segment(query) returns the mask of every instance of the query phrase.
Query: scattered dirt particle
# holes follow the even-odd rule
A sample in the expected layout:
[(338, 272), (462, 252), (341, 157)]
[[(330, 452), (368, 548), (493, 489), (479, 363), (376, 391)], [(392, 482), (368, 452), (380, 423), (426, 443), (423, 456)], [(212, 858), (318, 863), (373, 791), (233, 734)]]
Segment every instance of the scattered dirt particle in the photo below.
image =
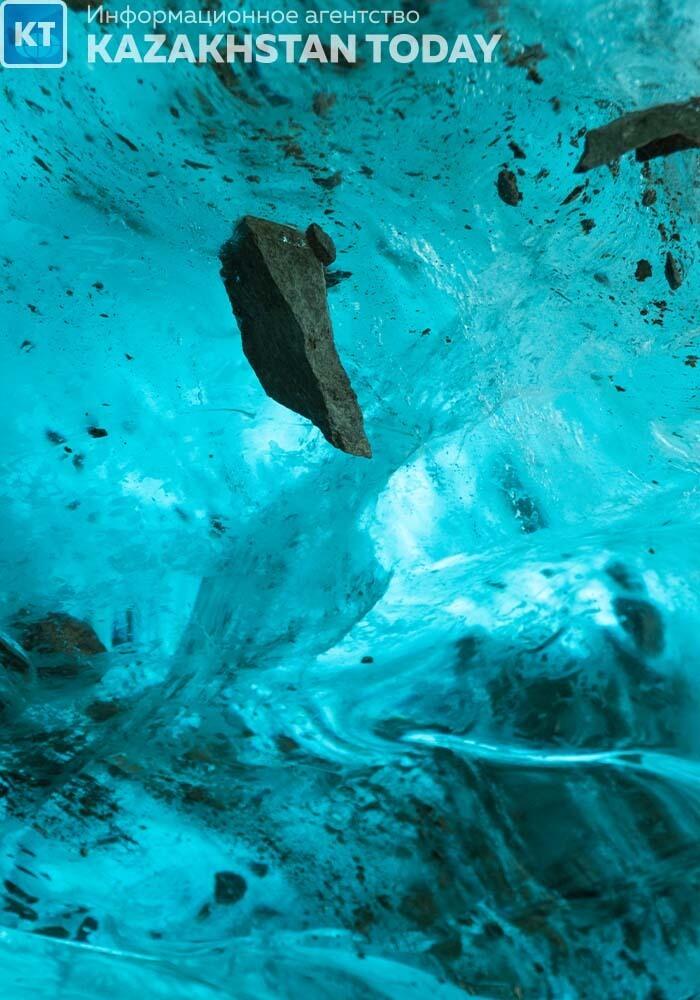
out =
[(642, 282), (651, 277), (652, 275), (652, 268), (650, 262), (645, 259), (640, 259), (636, 266), (635, 277), (638, 282)]
[(510, 169), (504, 168), (499, 173), (496, 184), (499, 197), (506, 204), (515, 207), (522, 201), (523, 196), (518, 187), (516, 175)]
[(313, 180), (315, 184), (328, 190), (332, 190), (342, 183), (342, 173), (338, 171), (327, 177), (314, 177)]
[(46, 926), (48, 927), (39, 928), (34, 931), (34, 933), (53, 938), (60, 939), (69, 939), (71, 935), (69, 931), (65, 928), (60, 926)]
[(561, 203), (563, 205), (569, 204), (578, 198), (585, 189), (585, 185), (578, 185), (569, 193)]
[(287, 754), (292, 753), (299, 749), (299, 744), (291, 737), (284, 735), (278, 735), (275, 742), (280, 752)]
[(240, 875), (233, 872), (224, 871), (215, 873), (215, 898), (216, 902), (222, 905), (231, 905), (240, 901), (245, 895), (247, 891), (247, 884), (244, 878)]
[(137, 146), (129, 139), (125, 136), (117, 132), (115, 134), (117, 138), (131, 150), (135, 152), (139, 151)]
[(677, 259), (669, 252), (666, 257), (665, 266), (665, 275), (670, 288), (674, 291), (678, 289), (683, 284), (683, 273), (680, 265)]

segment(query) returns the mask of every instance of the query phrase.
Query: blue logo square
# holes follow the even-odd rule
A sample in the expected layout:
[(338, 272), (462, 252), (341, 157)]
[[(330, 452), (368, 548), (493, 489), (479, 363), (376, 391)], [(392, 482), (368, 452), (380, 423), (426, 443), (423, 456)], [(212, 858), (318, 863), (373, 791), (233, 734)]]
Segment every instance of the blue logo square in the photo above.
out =
[(0, 63), (7, 68), (57, 69), (65, 66), (67, 59), (67, 9), (64, 0), (53, 0), (49, 2), (40, 2), (28, 0), (6, 0), (0, 6)]

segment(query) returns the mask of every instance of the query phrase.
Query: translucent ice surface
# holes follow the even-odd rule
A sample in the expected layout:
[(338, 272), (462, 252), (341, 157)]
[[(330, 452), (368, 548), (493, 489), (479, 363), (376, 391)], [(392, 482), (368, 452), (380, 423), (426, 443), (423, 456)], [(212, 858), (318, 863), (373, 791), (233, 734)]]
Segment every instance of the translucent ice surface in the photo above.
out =
[[(5, 1000), (291, 998), (682, 1000), (700, 991), (700, 661), (698, 151), (575, 174), (585, 131), (629, 111), (697, 94), (700, 23), (696, 0), (421, 1), (421, 34), (502, 33), (494, 64), (326, 66), (86, 64), (87, 13), (70, 9), (69, 65), (61, 72), (2, 72), (0, 371), (2, 375), (0, 550), (1, 852), (0, 993)], [(329, 301), (339, 351), (360, 401), (374, 456), (369, 462), (336, 452), (309, 422), (267, 399), (247, 362), (219, 273), (218, 250), (242, 214), (328, 230), (339, 249)], [(506, 205), (495, 183), (503, 167), (513, 172), (523, 200)], [(672, 291), (664, 271), (668, 252), (682, 267), (683, 285)]]

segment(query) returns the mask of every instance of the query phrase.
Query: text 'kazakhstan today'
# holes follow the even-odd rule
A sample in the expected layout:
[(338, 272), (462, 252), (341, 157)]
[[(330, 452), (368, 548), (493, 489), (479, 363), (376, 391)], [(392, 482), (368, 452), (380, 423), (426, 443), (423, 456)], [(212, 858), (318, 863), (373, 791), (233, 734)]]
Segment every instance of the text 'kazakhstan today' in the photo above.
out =
[(181, 61), (192, 63), (218, 62), (273, 63), (280, 61), (288, 63), (356, 63), (364, 57), (377, 64), (387, 59), (397, 63), (456, 63), (461, 61), (491, 63), (501, 35), (496, 34), (489, 36), (460, 34), (451, 40), (441, 35), (377, 34), (340, 36), (331, 34), (326, 40), (317, 35), (279, 34), (241, 35), (223, 34), (192, 36), (179, 34), (170, 39), (164, 34), (148, 34), (138, 37), (132, 34), (99, 36), (88, 34), (88, 62), (123, 63), (170, 63)]

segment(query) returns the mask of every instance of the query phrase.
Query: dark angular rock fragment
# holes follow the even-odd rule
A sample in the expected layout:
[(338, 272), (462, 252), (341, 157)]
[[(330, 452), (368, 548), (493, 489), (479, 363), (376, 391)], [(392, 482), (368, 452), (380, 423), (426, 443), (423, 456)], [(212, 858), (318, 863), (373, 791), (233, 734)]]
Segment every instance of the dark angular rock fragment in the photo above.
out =
[(81, 923), (76, 933), (76, 941), (83, 943), (89, 941), (90, 934), (98, 930), (99, 928), (98, 922), (91, 916), (86, 916)]
[(223, 871), (215, 873), (215, 899), (218, 904), (227, 905), (231, 905), (237, 903), (245, 896), (247, 889), (247, 884), (244, 878), (239, 874), (232, 872)]
[(10, 880), (4, 880), (4, 887), (6, 891), (28, 903), (32, 904), (38, 902), (38, 897), (30, 894), (25, 891), (19, 886)]
[(625, 153), (635, 150), (637, 160), (643, 162), (656, 157), (691, 148), (700, 148), (700, 98), (695, 97), (684, 103), (661, 105), (625, 115), (604, 126), (587, 132), (583, 154), (575, 169), (576, 172), (584, 172), (616, 160)]
[(80, 678), (83, 683), (93, 683), (99, 679), (99, 674), (91, 658), (105, 652), (105, 648), (92, 627), (87, 623), (61, 612), (51, 613), (40, 619), (31, 619), (26, 611), (22, 611), (11, 624), (17, 635), (17, 641), (0, 634), (0, 664), (5, 670), (20, 674), (27, 678), (32, 674), (40, 681), (64, 683)]
[(61, 940), (66, 940), (70, 938), (70, 933), (66, 928), (59, 925), (52, 925), (36, 929), (34, 933)]
[(333, 271), (326, 271), (325, 276), (326, 285), (328, 289), (336, 287), (342, 282), (353, 276), (351, 271), (335, 270)]
[(221, 249), (222, 277), (241, 332), (244, 352), (267, 394), (279, 403), (311, 420), (334, 446), (350, 454), (371, 458), (371, 449), (364, 431), (363, 416), (349, 380), (336, 351), (327, 304), (324, 268), (312, 250), (305, 234), (295, 228), (246, 215), (237, 226), (233, 236)]
[(669, 252), (666, 257), (665, 266), (665, 275), (670, 288), (674, 291), (680, 287), (683, 281), (683, 273), (680, 265), (674, 255)]
[(30, 921), (35, 921), (39, 918), (36, 910), (20, 900), (9, 897), (5, 897), (5, 903), (3, 907), (4, 911), (12, 914), (23, 920)]
[(582, 194), (585, 189), (585, 185), (578, 185), (561, 201), (562, 206), (567, 205), (574, 201)]
[(635, 277), (637, 281), (642, 282), (652, 276), (652, 267), (648, 260), (644, 259), (640, 259), (637, 264), (635, 272)]
[(497, 184), (497, 189), (499, 196), (504, 203), (513, 207), (517, 206), (523, 197), (518, 187), (516, 175), (511, 171), (504, 167), (498, 175)]
[(332, 239), (318, 224), (313, 223), (306, 229), (306, 234), (309, 245), (317, 258), (324, 266), (329, 266), (335, 262), (337, 255), (336, 249)]
[(105, 652), (105, 647), (89, 624), (64, 613), (54, 612), (37, 621), (31, 622), (24, 627), (21, 637), (21, 645), (25, 650), (43, 654), (66, 653), (80, 653), (88, 655), (95, 655)]
[(314, 183), (328, 190), (331, 190), (338, 186), (342, 183), (342, 173), (339, 170), (331, 175), (324, 177), (314, 177), (313, 179)]

